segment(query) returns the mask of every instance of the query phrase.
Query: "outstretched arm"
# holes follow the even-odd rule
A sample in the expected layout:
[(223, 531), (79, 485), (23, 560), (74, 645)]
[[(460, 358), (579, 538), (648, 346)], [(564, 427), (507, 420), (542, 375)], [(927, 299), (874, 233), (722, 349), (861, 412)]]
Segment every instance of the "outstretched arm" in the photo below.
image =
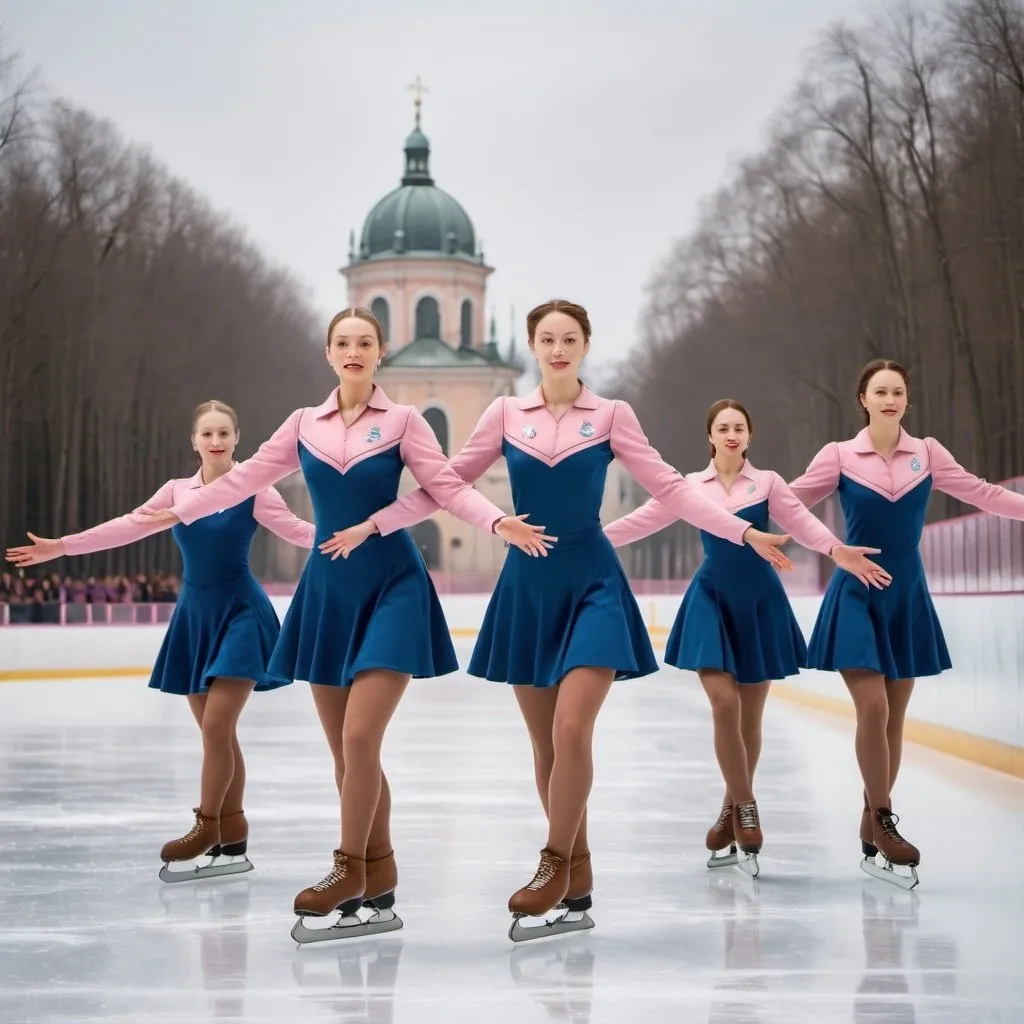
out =
[(789, 488), (798, 500), (809, 510), (833, 493), (838, 486), (840, 471), (839, 449), (835, 443), (830, 443), (822, 448), (814, 457), (804, 473), (788, 484)]
[(930, 469), (933, 481), (937, 488), (985, 512), (1005, 518), (1024, 520), (1024, 494), (1019, 494), (997, 484), (991, 483), (969, 472), (959, 464), (948, 450), (933, 438), (926, 438), (930, 459)]
[(170, 521), (154, 524), (145, 519), (146, 514), (167, 509), (173, 500), (173, 480), (164, 483), (145, 503), (129, 513), (77, 533), (55, 539), (38, 537), (29, 533), (32, 544), (7, 549), (6, 558), (19, 567), (45, 562), (64, 555), (82, 555), (125, 545), (162, 531), (174, 524)]
[[(498, 398), (486, 409), (473, 432), (462, 448), (449, 462), (449, 466), (464, 482), (473, 483), (500, 457), (503, 425), (502, 420), (502, 399)], [(441, 506), (426, 489), (422, 488), (411, 492), (370, 516), (370, 521), (381, 535), (387, 535), (403, 528), (411, 527), (435, 514)]]
[(303, 410), (296, 410), (249, 459), (236, 465), (227, 473), (204, 487), (191, 490), (180, 496), (170, 510), (177, 519), (186, 524), (233, 506), (265, 489), (299, 469), (298, 445), (298, 425)]
[(299, 518), (291, 511), (278, 491), (272, 486), (256, 495), (254, 507), (254, 517), (260, 524), (283, 540), (296, 546), (307, 550), (312, 548), (315, 536), (315, 526)]
[(614, 547), (621, 547), (643, 539), (678, 521), (678, 517), (654, 498), (650, 498), (644, 505), (634, 511), (614, 521), (604, 528), (604, 533)]
[(832, 549), (841, 545), (841, 541), (803, 504), (780, 476), (773, 474), (772, 484), (769, 494), (769, 516), (804, 547), (827, 556), (831, 555)]

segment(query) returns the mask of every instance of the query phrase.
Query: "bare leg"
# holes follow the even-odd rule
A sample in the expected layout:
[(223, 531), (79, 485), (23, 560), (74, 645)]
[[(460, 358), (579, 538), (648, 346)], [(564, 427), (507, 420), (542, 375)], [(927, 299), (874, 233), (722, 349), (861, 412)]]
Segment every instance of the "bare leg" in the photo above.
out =
[(845, 670), (842, 674), (854, 702), (857, 719), (855, 749), (871, 811), (889, 806), (890, 764), (887, 734), (889, 707), (884, 678), (879, 673), (857, 670)]
[(582, 822), (593, 780), (592, 739), (597, 715), (611, 687), (614, 677), (613, 669), (582, 667), (570, 671), (560, 682), (553, 723), (554, 759), (550, 779), (548, 811), (549, 819), (548, 849), (563, 857), (569, 857)]
[[(201, 729), (203, 744), (203, 757), (200, 792), (200, 811), (209, 817), (220, 818), (229, 791), (238, 800), (238, 807), (231, 806), (229, 810), (241, 809), (241, 800), (244, 790), (245, 774), (236, 732), (238, 719), (255, 685), (251, 680), (220, 678), (213, 682), (206, 694), (189, 695), (189, 706)], [(240, 767), (239, 780), (235, 781), (236, 767)]]
[(754, 798), (751, 786), (751, 775), (741, 729), (741, 707), (739, 687), (732, 675), (718, 671), (702, 670), (698, 674), (710, 702), (713, 718), (715, 753), (727, 788), (727, 802), (736, 804), (752, 802)]
[(895, 785), (902, 761), (904, 724), (908, 706), (913, 692), (915, 679), (888, 680), (886, 687), (886, 692), (888, 703), (888, 719), (886, 733), (889, 755), (889, 784), (890, 794)]
[[(553, 733), (559, 686), (541, 688), (525, 685), (515, 685), (513, 689), (529, 733), (533, 749), (536, 784), (544, 812), (548, 816), (550, 780), (555, 757)], [(575, 856), (589, 852), (587, 829), (587, 816), (585, 811), (570, 853)]]

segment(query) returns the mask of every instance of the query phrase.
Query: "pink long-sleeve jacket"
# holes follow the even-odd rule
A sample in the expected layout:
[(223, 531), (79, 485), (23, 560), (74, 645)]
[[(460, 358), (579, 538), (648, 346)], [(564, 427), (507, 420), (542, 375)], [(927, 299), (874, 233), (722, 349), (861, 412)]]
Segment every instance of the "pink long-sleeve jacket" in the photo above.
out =
[[(776, 472), (758, 470), (747, 461), (729, 489), (723, 486), (713, 461), (704, 470), (687, 474), (686, 481), (706, 498), (733, 514), (767, 500), (769, 517), (805, 547), (827, 555), (841, 542), (803, 505)], [(677, 521), (678, 517), (653, 497), (637, 510), (609, 524), (604, 531), (613, 546), (618, 547), (643, 539)]]
[(901, 429), (896, 449), (888, 460), (874, 450), (868, 430), (864, 428), (851, 440), (826, 444), (813, 459), (805, 473), (790, 483), (790, 489), (805, 506), (812, 508), (834, 492), (843, 476), (891, 502), (897, 502), (929, 478), (934, 487), (984, 511), (1001, 517), (1024, 520), (1024, 496), (979, 478), (958, 464), (950, 452), (932, 437), (918, 438)]
[[(507, 396), (496, 399), (485, 411), (464, 447), (451, 459), (451, 467), (464, 480), (474, 482), (502, 455), (503, 445), (510, 445), (552, 468), (578, 452), (608, 444), (612, 453), (644, 488), (680, 518), (719, 537), (740, 545), (751, 524), (730, 514), (698, 493), (674, 468), (664, 462), (645, 436), (632, 408), (625, 401), (600, 398), (584, 386), (572, 407), (556, 418), (547, 410), (541, 388), (524, 397)], [(408, 494), (371, 517), (381, 535), (422, 522), (438, 510), (438, 503), (422, 489)], [(553, 524), (542, 520), (543, 510), (525, 509), (537, 522), (551, 529)]]
[[(166, 529), (166, 525), (153, 526), (138, 519), (138, 513), (170, 509), (181, 496), (205, 490), (201, 470), (189, 478), (178, 478), (167, 481), (142, 505), (129, 513), (81, 532), (61, 537), (65, 555), (81, 555), (129, 544)], [(256, 494), (253, 515), (258, 523), (285, 541), (306, 550), (312, 548), (315, 530), (313, 525), (295, 516), (288, 507), (279, 493), (272, 487), (268, 487)]]
[[(428, 423), (414, 407), (393, 403), (379, 386), (375, 386), (365, 411), (347, 428), (339, 412), (337, 387), (320, 406), (295, 410), (251, 458), (234, 466), (231, 471), (204, 488), (178, 496), (170, 510), (185, 524), (233, 505), (300, 469), (299, 445), (317, 459), (343, 474), (360, 462), (398, 446), (402, 462), (438, 504), (470, 524), (490, 532), (506, 513), (468, 485), (449, 465)], [(355, 523), (319, 524), (321, 532), (341, 530)]]

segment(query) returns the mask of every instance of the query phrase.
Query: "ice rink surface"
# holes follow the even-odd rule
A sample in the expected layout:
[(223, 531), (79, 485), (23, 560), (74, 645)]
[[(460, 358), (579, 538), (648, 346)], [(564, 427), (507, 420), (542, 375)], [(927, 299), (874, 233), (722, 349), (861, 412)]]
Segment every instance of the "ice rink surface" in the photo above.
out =
[(757, 791), (766, 838), (757, 882), (733, 867), (709, 872), (702, 840), (720, 805), (721, 787), (713, 758), (709, 711), (695, 677), (669, 669), (650, 679), (616, 684), (599, 720), (591, 827), (595, 880), (594, 931), (516, 946), (508, 940), (507, 897), (531, 878), (545, 837), (527, 738), (509, 688), (460, 675), (412, 684), (386, 739), (384, 758), (393, 789), (395, 847), (401, 876), (396, 907), (406, 928), (388, 935), (298, 948), (289, 936), (293, 895), (326, 875), (338, 837), (338, 809), (330, 759), (305, 684), (252, 697), (239, 730), (248, 765), (251, 874), (166, 886), (157, 880), (161, 844), (188, 831), (198, 794), (199, 736), (184, 700), (147, 691), (144, 678), (0, 684), (0, 1020), (7, 1024), (159, 1023), (221, 1021), (362, 1024), (704, 1024), (908, 1024), (1016, 1024), (1024, 1020), (1024, 783), (911, 747), (893, 800), (905, 836), (922, 849), (920, 889), (909, 894), (859, 871), (860, 785), (852, 749), (852, 724), (769, 700)]

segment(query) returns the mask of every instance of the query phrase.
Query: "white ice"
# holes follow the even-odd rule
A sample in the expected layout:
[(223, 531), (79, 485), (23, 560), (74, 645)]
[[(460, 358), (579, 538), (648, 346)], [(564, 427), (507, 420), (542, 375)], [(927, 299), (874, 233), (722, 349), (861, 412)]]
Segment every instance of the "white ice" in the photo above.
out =
[(509, 687), (460, 676), (412, 683), (387, 737), (384, 756), (394, 795), (394, 839), (401, 876), (397, 907), (406, 927), (395, 934), (298, 949), (289, 938), (292, 896), (327, 873), (338, 838), (338, 809), (330, 759), (305, 685), (252, 697), (240, 729), (248, 764), (251, 873), (234, 879), (163, 885), (156, 879), (160, 844), (188, 830), (197, 798), (199, 736), (183, 700), (148, 691), (142, 678), (0, 685), (0, 1020), (8, 1024), (219, 1021), (371, 1024), (646, 1024), (815, 1024), (881, 1022), (928, 1024), (1008, 1024), (1024, 1020), (1024, 784), (912, 747), (893, 800), (905, 835), (922, 849), (921, 886), (911, 894), (868, 878), (858, 869), (861, 796), (850, 723), (769, 701), (757, 791), (766, 835), (758, 883), (734, 868), (707, 871), (702, 840), (722, 798), (705, 699), (694, 677), (670, 669), (651, 679), (616, 684), (599, 721), (590, 823), (596, 882), (593, 931), (519, 946), (509, 943), (506, 900), (531, 877), (545, 836), (527, 740)]

